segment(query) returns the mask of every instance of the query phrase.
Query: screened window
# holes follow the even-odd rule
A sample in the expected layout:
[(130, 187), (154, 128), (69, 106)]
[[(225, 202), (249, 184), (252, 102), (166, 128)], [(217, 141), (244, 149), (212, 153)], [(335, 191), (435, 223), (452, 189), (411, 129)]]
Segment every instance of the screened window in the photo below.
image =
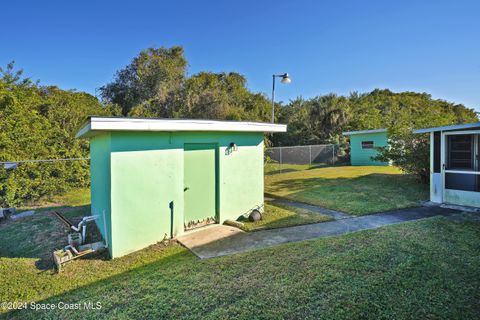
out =
[(362, 141), (362, 149), (373, 149), (374, 147), (374, 142), (372, 141)]
[(448, 150), (447, 169), (452, 170), (474, 170), (474, 135), (452, 135), (447, 137), (448, 146)]

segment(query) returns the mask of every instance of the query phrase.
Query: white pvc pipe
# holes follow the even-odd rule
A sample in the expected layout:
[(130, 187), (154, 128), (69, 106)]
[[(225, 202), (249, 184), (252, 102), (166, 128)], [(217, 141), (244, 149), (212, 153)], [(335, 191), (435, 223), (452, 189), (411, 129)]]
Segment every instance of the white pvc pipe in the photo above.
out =
[(108, 244), (108, 239), (107, 228), (105, 214), (105, 210), (102, 211), (103, 218), (103, 222), (105, 238), (104, 241), (105, 239), (105, 245), (106, 243), (105, 247), (108, 248), (109, 242)]
[(77, 227), (76, 227), (72, 225), (71, 227), (74, 231), (79, 232), (83, 224), (85, 224), (87, 222), (95, 220), (98, 217), (96, 216), (86, 216), (88, 217), (84, 217), (80, 222)]
[(74, 253), (78, 255), (80, 253), (71, 245), (69, 245), (65, 247), (64, 250), (64, 251), (68, 251), (66, 250), (71, 249)]
[(86, 225), (83, 225), (82, 228), (82, 239), (81, 243), (83, 244), (85, 242), (86, 234)]

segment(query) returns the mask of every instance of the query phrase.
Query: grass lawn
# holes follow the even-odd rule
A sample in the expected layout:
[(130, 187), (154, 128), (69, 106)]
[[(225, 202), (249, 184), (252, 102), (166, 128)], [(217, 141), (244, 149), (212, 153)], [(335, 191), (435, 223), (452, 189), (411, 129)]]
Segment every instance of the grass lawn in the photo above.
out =
[(256, 222), (242, 221), (244, 224), (243, 230), (248, 231), (279, 228), (297, 225), (301, 225), (322, 222), (334, 220), (331, 217), (306, 210), (298, 208), (270, 204), (266, 203), (264, 213), (262, 216), (262, 220)]
[(288, 172), (304, 170), (312, 168), (312, 166), (310, 165), (303, 165), (285, 164), (281, 164), (273, 162), (274, 163), (267, 163), (264, 167), (264, 173), (267, 175), (271, 174), (275, 174), (284, 172)]
[(333, 165), (325, 163), (326, 164), (310, 164), (312, 165), (307, 164), (303, 165), (293, 164), (281, 164), (274, 162), (270, 162), (266, 164), (265, 163), (264, 170), (265, 175), (269, 175), (283, 173), (299, 171), (313, 169), (318, 168), (331, 167), (344, 166), (341, 164)]
[(339, 166), (337, 167), (317, 168), (265, 176), (265, 191), (274, 195), (311, 204), (356, 215), (360, 215), (420, 205), (421, 201), (428, 199), (428, 186), (421, 185), (412, 176), (403, 174), (399, 169), (394, 167), (354, 166)]
[(65, 207), (70, 207), (89, 206), (91, 201), (90, 198), (90, 188), (85, 188), (83, 189), (73, 189), (62, 195), (58, 195), (48, 198), (42, 199), (38, 201), (33, 205), (24, 207), (19, 207), (18, 210), (20, 211), (33, 209), (42, 211), (43, 210), (50, 210), (56, 207), (60, 208)]
[[(54, 217), (45, 211), (20, 221), (0, 225), (0, 301), (31, 301), (46, 303), (68, 303), (101, 302), (102, 310), (29, 310), (7, 315), (15, 318), (28, 319), (56, 318), (81, 319), (119, 318), (124, 319), (217, 319), (288, 318), (292, 319), (411, 318), (437, 318), (477, 319), (480, 315), (480, 253), (478, 246), (480, 239), (480, 221), (455, 221), (444, 218), (434, 218), (341, 236), (289, 244), (252, 252), (206, 260), (199, 260), (184, 248), (174, 243), (167, 246), (157, 245), (133, 254), (113, 260), (107, 260), (101, 255), (79, 260), (67, 265), (63, 274), (55, 274), (39, 261), (50, 254), (51, 245), (65, 241)], [(45, 231), (50, 237), (46, 245)], [(4, 244), (15, 244), (12, 248)]]

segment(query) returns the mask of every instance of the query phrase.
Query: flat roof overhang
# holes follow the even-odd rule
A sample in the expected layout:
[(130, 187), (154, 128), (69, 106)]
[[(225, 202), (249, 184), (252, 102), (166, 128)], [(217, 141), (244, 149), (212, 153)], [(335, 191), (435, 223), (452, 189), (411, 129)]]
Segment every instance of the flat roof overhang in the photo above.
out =
[(476, 123), (465, 124), (435, 127), (430, 128), (420, 129), (413, 130), (413, 133), (417, 134), (434, 132), (449, 131), (456, 131), (461, 130), (476, 129), (476, 128), (480, 129), (480, 122), (476, 122)]
[(387, 129), (383, 129), (385, 128), (381, 129), (368, 130), (356, 131), (344, 132), (341, 134), (345, 136), (352, 135), (364, 134), (375, 133), (380, 133), (387, 132)]
[(222, 121), (211, 120), (181, 119), (163, 119), (141, 118), (113, 117), (89, 117), (88, 122), (76, 133), (76, 138), (86, 138), (91, 137), (103, 132), (116, 131), (122, 131), (126, 132), (133, 131), (175, 132), (192, 132), (194, 131), (201, 132), (287, 132), (287, 124), (278, 124), (258, 122)]

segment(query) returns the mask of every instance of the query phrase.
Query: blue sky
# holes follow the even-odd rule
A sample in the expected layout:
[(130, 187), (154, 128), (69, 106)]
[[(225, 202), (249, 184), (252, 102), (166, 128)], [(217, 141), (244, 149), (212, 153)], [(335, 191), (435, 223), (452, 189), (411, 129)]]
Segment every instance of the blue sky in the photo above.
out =
[(414, 91), (431, 93), (433, 97), (464, 104), (480, 111), (480, 1), (367, 1), (167, 1), (19, 1), (2, 2), (0, 24), (0, 66), (16, 59), (16, 66), (24, 69), (27, 76), (40, 80), (42, 84), (53, 84), (65, 89), (76, 89), (94, 93), (95, 89), (110, 81), (117, 70), (125, 66), (142, 49), (152, 46), (183, 45), (190, 65), (189, 75), (201, 71), (235, 71), (246, 75), (250, 89), (271, 95), (271, 73), (291, 73), (292, 84), (278, 86), (277, 99), (285, 101), (299, 96), (308, 97), (328, 93), (347, 94), (353, 91), (365, 92), (377, 88), (389, 88), (394, 91)]

